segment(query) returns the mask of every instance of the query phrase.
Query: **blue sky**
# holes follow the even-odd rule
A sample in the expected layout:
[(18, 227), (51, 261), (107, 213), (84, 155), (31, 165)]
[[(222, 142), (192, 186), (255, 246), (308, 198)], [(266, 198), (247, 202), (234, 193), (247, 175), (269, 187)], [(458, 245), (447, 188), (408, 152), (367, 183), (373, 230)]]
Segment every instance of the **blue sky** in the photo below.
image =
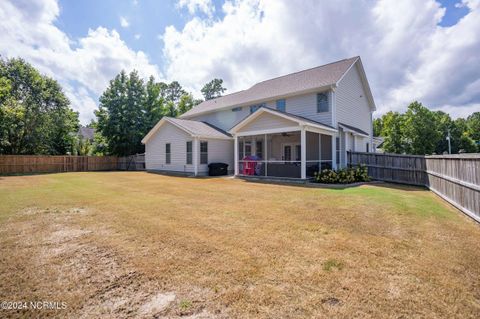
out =
[(199, 91), (203, 84), (215, 77), (223, 78), (229, 92), (247, 88), (256, 82), (280, 75), (358, 55), (362, 57), (377, 105), (379, 115), (390, 110), (403, 111), (411, 100), (418, 100), (432, 108), (449, 112), (455, 117), (467, 115), (480, 108), (480, 0), (403, 0), (360, 1), (356, 0), (330, 1), (306, 0), (178, 0), (163, 1), (147, 0), (100, 1), (86, 0), (3, 0), (0, 5), (0, 54), (7, 57), (22, 57), (46, 74), (55, 78), (61, 83), (74, 108), (79, 111), (83, 124), (93, 118), (93, 112), (98, 106), (98, 98), (113, 77), (123, 69), (128, 70), (137, 69), (143, 78), (153, 75), (158, 79), (167, 81), (178, 80), (187, 90), (200, 97)]

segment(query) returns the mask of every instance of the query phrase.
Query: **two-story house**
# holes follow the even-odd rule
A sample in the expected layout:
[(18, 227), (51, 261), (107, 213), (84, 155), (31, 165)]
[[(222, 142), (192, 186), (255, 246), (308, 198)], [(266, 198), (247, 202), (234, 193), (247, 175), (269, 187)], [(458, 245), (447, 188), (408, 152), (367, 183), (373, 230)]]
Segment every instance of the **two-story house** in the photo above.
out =
[(207, 164), (215, 162), (227, 163), (235, 175), (297, 178), (306, 179), (320, 169), (346, 167), (348, 150), (367, 152), (373, 151), (372, 114), (375, 110), (375, 105), (360, 57), (354, 57), (257, 83), (248, 89), (203, 102), (177, 118), (163, 117), (142, 141), (146, 147), (146, 170), (178, 172), (195, 175), (205, 175), (208, 171)]

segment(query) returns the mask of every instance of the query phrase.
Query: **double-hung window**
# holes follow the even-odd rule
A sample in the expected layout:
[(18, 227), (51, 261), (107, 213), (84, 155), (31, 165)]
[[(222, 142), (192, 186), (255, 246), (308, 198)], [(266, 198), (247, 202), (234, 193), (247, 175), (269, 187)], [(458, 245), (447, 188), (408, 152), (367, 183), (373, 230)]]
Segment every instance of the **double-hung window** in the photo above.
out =
[(186, 163), (187, 165), (191, 165), (193, 161), (192, 146), (192, 141), (187, 141), (186, 144)]
[(206, 141), (201, 141), (200, 144), (200, 164), (208, 164), (208, 142)]
[(171, 145), (170, 143), (166, 143), (165, 146), (165, 155), (166, 155), (165, 159), (165, 163), (167, 164), (171, 164)]
[(276, 101), (276, 109), (280, 111), (285, 112), (286, 110), (286, 101), (285, 99), (281, 99)]
[(328, 95), (325, 93), (318, 93), (317, 96), (317, 113), (328, 112), (329, 110), (328, 99)]

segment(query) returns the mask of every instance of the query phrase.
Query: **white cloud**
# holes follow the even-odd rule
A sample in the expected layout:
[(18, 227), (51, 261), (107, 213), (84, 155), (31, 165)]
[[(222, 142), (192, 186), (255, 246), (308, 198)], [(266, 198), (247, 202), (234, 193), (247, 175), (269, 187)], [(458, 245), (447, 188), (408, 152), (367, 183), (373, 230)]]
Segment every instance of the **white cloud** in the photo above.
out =
[(121, 27), (126, 28), (128, 28), (130, 24), (128, 20), (125, 17), (121, 16), (120, 19), (120, 23)]
[(462, 5), (468, 6), (470, 12), (454, 26), (442, 27), (438, 25), (446, 11), (434, 0), (419, 2), (415, 0), (406, 1), (382, 0), (376, 3), (355, 1), (328, 2), (292, 0), (240, 0), (226, 2), (222, 9), (225, 16), (221, 19), (210, 17), (192, 17), (181, 31), (170, 25), (161, 37), (165, 45), (163, 53), (167, 62), (166, 75), (171, 79), (176, 79), (197, 93), (203, 84), (215, 77), (223, 78), (230, 92), (248, 87), (258, 81), (283, 74), (357, 55), (362, 57), (380, 114), (389, 110), (403, 110), (410, 101), (417, 99), (432, 108), (448, 110), (455, 116), (479, 110), (480, 98), (480, 17), (479, 0), (463, 0)]
[(188, 12), (193, 15), (194, 14), (198, 12), (202, 12), (208, 16), (210, 17), (214, 14), (215, 8), (211, 0), (179, 0), (177, 4), (178, 8), (187, 8)]
[(141, 34), (135, 34), (134, 37), (137, 41), (138, 40), (141, 38)]
[(157, 78), (162, 78), (161, 73), (156, 65), (151, 64), (144, 52), (131, 50), (121, 38), (118, 32), (101, 27), (93, 30), (89, 30), (86, 36), (77, 40), (73, 40), (55, 26), (54, 22), (60, 12), (56, 0), (35, 0), (33, 1), (4, 1), (0, 7), (0, 50), (0, 54), (7, 57), (21, 57), (31, 63), (43, 73), (56, 79), (61, 83), (75, 110), (80, 111), (80, 117), (83, 123), (87, 123), (93, 116), (93, 111), (97, 105), (98, 97), (105, 89), (111, 79), (123, 69), (127, 71), (137, 69), (142, 77), (153, 75)]

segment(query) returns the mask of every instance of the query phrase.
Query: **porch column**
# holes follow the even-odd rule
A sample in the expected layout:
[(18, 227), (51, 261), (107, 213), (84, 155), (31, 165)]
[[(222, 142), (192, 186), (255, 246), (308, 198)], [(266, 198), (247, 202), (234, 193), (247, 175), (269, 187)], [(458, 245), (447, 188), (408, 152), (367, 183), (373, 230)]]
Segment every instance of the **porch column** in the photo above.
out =
[(332, 169), (335, 170), (337, 169), (337, 158), (336, 160), (337, 155), (336, 148), (337, 148), (336, 141), (336, 135), (332, 135), (331, 138), (332, 156)]
[(318, 165), (319, 165), (318, 167), (318, 171), (321, 171), (322, 161), (322, 144), (321, 140), (322, 138), (322, 134), (318, 133), (319, 145), (318, 144), (319, 149), (318, 160), (319, 160)]
[(239, 172), (238, 161), (239, 157), (238, 142), (238, 137), (239, 136), (235, 135), (234, 140), (234, 175), (237, 176)]
[(306, 179), (306, 132), (305, 127), (302, 127), (301, 130), (301, 177), (302, 179)]
[(198, 174), (199, 151), (199, 148), (198, 137), (194, 137), (193, 146), (193, 158), (194, 172), (194, 176), (197, 176)]
[(265, 176), (268, 176), (267, 171), (268, 152), (267, 138), (267, 134), (265, 134), (264, 137), (264, 149), (265, 147), (264, 154), (264, 166)]

